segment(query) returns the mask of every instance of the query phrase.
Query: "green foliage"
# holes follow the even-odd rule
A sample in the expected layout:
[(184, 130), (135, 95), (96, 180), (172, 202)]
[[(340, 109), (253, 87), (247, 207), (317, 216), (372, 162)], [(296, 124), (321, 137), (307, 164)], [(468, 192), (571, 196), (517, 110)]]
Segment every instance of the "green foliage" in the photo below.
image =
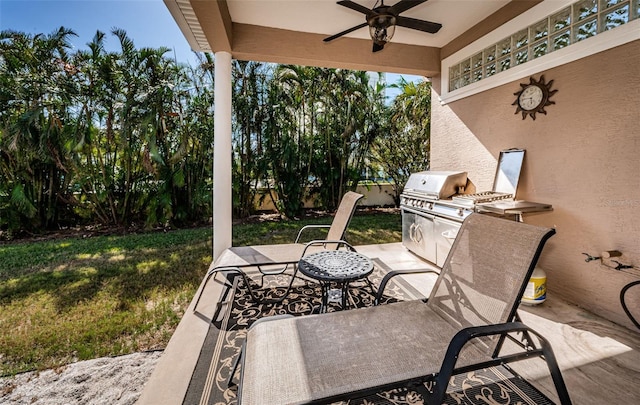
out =
[[(183, 225), (207, 220), (211, 217), (214, 116), (213, 83), (215, 62), (211, 54), (199, 54), (197, 67), (182, 65), (167, 56), (168, 48), (138, 48), (123, 30), (114, 29), (110, 34), (118, 40), (119, 51), (107, 52), (104, 45), (107, 34), (98, 31), (85, 50), (72, 52), (68, 41), (75, 33), (63, 27), (48, 35), (0, 31), (0, 233), (9, 238), (13, 231), (35, 232), (91, 222), (124, 227), (143, 222), (149, 229), (161, 225)], [(367, 72), (346, 70), (233, 61), (233, 216), (242, 218), (254, 213), (256, 195), (263, 186), (283, 217), (294, 218), (302, 216), (304, 201), (312, 197), (317, 207), (334, 210), (345, 192), (354, 189), (367, 169), (386, 172), (396, 183), (396, 198), (410, 172), (428, 168), (430, 91), (427, 84), (400, 83), (404, 91), (389, 108), (384, 102), (384, 86), (379, 82), (372, 87)]]
[(0, 195), (0, 225), (7, 229), (25, 229), (36, 231), (87, 220), (105, 224), (126, 226), (136, 221), (144, 221), (149, 226), (166, 223), (181, 224), (206, 218), (210, 211), (210, 171), (213, 127), (210, 64), (203, 64), (195, 69), (179, 64), (165, 55), (170, 49), (138, 49), (124, 31), (116, 29), (111, 32), (119, 42), (121, 51), (108, 53), (104, 48), (105, 34), (98, 31), (86, 50), (69, 53), (68, 37), (76, 34), (64, 27), (49, 35), (31, 35), (9, 31), (0, 32), (0, 172), (0, 183), (4, 185)]
[(269, 84), (266, 120), (259, 145), (264, 145), (264, 153), (258, 164), (267, 186), (272, 187), (277, 197), (275, 204), (281, 213), (290, 218), (298, 217), (302, 213), (304, 199), (312, 195), (318, 197), (318, 206), (331, 210), (336, 208), (343, 194), (347, 191), (355, 188), (366, 166), (371, 144), (377, 133), (376, 128), (380, 113), (384, 108), (381, 88), (375, 88), (369, 85), (369, 77), (366, 72), (285, 65), (276, 66)]

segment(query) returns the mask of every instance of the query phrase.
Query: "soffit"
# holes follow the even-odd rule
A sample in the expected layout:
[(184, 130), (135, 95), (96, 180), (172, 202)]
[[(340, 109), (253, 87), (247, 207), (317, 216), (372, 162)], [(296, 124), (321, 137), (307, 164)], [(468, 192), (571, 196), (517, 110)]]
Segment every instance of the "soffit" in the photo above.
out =
[[(327, 37), (366, 21), (363, 14), (339, 5), (333, 0), (227, 0), (229, 11), (233, 22), (254, 25), (259, 25), (293, 31), (322, 34)], [(441, 48), (481, 20), (487, 17), (508, 3), (510, 0), (429, 0), (401, 14), (402, 16), (438, 22), (444, 26), (437, 34), (430, 34), (402, 27), (397, 27), (392, 43), (400, 43)], [(351, 38), (370, 39), (366, 26), (345, 36)], [(377, 0), (353, 0), (357, 3), (369, 8), (373, 8)], [(386, 5), (394, 5), (398, 0), (388, 0)]]
[[(540, 0), (430, 0), (407, 11), (401, 15), (441, 23), (444, 27), (434, 35), (397, 26), (393, 40), (384, 50), (375, 54), (371, 52), (371, 42), (366, 26), (329, 43), (324, 43), (322, 39), (364, 22), (364, 15), (337, 4), (332, 0), (164, 0), (167, 6), (193, 49), (197, 51), (228, 51), (237, 59), (254, 60), (281, 63), (293, 63), (332, 67), (344, 67), (403, 73), (421, 74), (429, 76), (439, 73), (440, 50), (458, 42), (468, 32), (494, 28), (492, 22), (494, 16), (506, 14), (501, 11), (510, 8), (521, 10), (523, 4), (535, 4)], [(353, 0), (370, 9), (376, 5), (376, 0)], [(388, 0), (386, 5), (393, 5), (396, 0)]]

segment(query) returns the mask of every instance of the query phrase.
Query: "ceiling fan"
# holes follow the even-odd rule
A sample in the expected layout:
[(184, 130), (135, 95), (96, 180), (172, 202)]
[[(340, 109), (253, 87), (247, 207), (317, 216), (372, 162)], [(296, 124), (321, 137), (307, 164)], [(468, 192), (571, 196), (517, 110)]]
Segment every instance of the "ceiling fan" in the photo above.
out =
[(395, 27), (399, 26), (422, 31), (429, 33), (435, 33), (439, 31), (442, 25), (438, 23), (400, 16), (399, 14), (427, 1), (428, 0), (401, 0), (392, 6), (388, 6), (384, 4), (384, 0), (380, 0), (380, 5), (373, 8), (369, 9), (350, 0), (340, 0), (337, 4), (365, 14), (365, 22), (334, 35), (324, 39), (324, 42), (328, 42), (361, 28), (368, 26), (373, 43), (373, 52), (377, 52), (383, 49), (385, 44), (391, 40), (395, 31)]

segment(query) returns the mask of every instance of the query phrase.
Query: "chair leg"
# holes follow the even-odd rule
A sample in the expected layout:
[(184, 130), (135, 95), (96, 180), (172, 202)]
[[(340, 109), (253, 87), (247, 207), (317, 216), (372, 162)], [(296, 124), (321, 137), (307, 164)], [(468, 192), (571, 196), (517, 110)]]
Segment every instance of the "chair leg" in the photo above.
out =
[(285, 299), (286, 299), (288, 295), (293, 287), (294, 282), (297, 277), (298, 270), (298, 266), (294, 264), (294, 271), (292, 275), (291, 274), (291, 279), (282, 297), (275, 299), (266, 299), (260, 300), (253, 296), (252, 293), (252, 297), (257, 303), (266, 304), (270, 304), (281, 303)]
[(227, 387), (231, 387), (233, 380), (234, 375), (235, 377), (236, 372), (244, 354), (246, 343), (247, 342), (244, 342), (239, 353), (238, 354), (235, 360), (229, 375), (227, 382)]

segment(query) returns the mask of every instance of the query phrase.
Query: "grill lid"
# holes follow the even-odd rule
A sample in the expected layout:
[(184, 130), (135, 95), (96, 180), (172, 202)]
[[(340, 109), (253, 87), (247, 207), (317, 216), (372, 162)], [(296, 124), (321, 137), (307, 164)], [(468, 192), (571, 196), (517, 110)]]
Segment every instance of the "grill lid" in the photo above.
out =
[(493, 185), (493, 191), (496, 192), (509, 194), (515, 198), (517, 190), (525, 152), (523, 149), (511, 148), (513, 149), (504, 150), (500, 152), (499, 158)]
[(460, 192), (460, 189), (465, 187), (467, 182), (467, 172), (445, 171), (424, 171), (411, 174), (404, 188), (403, 192), (435, 199), (446, 199)]

